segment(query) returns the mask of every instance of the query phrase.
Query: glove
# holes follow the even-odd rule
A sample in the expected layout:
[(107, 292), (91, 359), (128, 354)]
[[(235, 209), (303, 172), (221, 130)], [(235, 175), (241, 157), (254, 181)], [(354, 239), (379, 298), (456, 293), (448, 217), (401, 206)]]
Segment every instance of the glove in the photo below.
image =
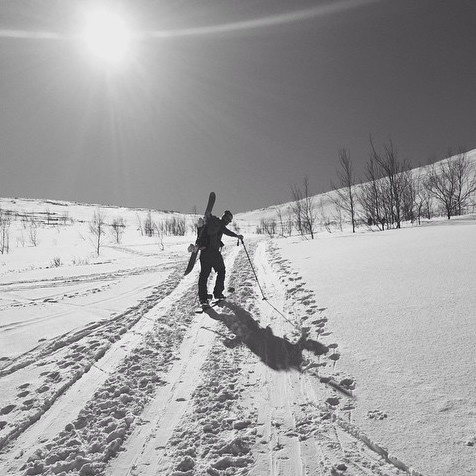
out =
[(190, 252), (194, 252), (198, 251), (198, 246), (193, 244), (190, 244), (188, 247), (188, 251)]
[(240, 241), (243, 241), (244, 239), (243, 235), (239, 235), (237, 236)]

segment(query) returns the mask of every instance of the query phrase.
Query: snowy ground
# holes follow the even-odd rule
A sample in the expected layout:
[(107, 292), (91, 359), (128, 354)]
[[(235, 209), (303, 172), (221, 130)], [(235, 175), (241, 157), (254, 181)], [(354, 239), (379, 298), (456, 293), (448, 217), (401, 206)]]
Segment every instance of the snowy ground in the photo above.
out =
[(474, 353), (476, 338), (476, 294), (473, 289), (476, 278), (476, 216), (432, 223), (423, 226), (385, 232), (335, 236), (321, 235), (311, 243), (294, 240), (280, 241), (283, 253), (311, 289), (315, 290), (319, 304), (325, 307), (333, 337), (339, 344), (342, 357), (339, 366), (357, 379), (358, 397), (353, 416), (356, 425), (427, 475), (476, 475), (476, 398), (474, 391), (476, 364)]
[[(0, 475), (58, 474), (63, 475), (267, 475), (465, 475), (476, 474), (474, 398), (470, 391), (474, 376), (474, 293), (475, 267), (473, 247), (476, 222), (459, 220), (450, 226), (430, 226), (380, 233), (362, 233), (355, 236), (320, 235), (316, 241), (247, 237), (247, 246), (267, 300), (263, 300), (244, 250), (226, 237), (227, 286), (235, 289), (228, 300), (204, 314), (195, 314), (197, 270), (183, 278), (188, 237), (168, 240), (163, 251), (154, 240), (130, 237), (120, 245), (108, 243), (100, 260), (91, 258), (84, 239), (65, 240), (65, 230), (54, 230), (61, 238), (54, 243), (45, 230), (41, 260), (33, 247), (17, 248), (0, 259), (0, 444)], [(63, 266), (48, 266), (62, 244)]]

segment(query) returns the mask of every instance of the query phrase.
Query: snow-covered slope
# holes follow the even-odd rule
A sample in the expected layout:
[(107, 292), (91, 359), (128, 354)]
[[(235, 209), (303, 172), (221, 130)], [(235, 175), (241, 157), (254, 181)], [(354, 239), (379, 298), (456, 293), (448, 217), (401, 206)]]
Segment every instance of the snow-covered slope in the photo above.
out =
[[(242, 230), (254, 233), (259, 226), (262, 220), (276, 220), (279, 224), (279, 212), (285, 220), (292, 212), (293, 201), (288, 203), (279, 204), (269, 207), (258, 209), (236, 214), (235, 220)], [(322, 222), (329, 221), (336, 221), (337, 212), (335, 202), (338, 197), (336, 191), (329, 191), (329, 192), (318, 194), (312, 197), (313, 202), (320, 219), (316, 227), (318, 231), (326, 231), (326, 228)], [(464, 153), (468, 160), (476, 169), (476, 149)], [(418, 176), (427, 174), (427, 169), (425, 165), (424, 167), (418, 167), (413, 169), (414, 176)], [(357, 196), (362, 185), (356, 185), (355, 189)], [(458, 155), (454, 155), (453, 159)]]
[[(228, 300), (204, 314), (196, 314), (198, 269), (183, 277), (191, 234), (181, 237), (142, 236), (138, 224), (149, 212), (101, 207), (110, 219), (118, 213), (129, 223), (119, 245), (108, 232), (98, 257), (87, 230), (96, 206), (2, 199), (2, 208), (19, 212), (11, 226), (10, 252), (0, 258), (0, 475), (60, 474), (65, 475), (287, 475), (474, 475), (476, 435), (471, 384), (475, 379), (472, 350), (476, 341), (474, 306), (475, 256), (472, 252), (476, 226), (474, 217), (385, 232), (319, 234), (316, 240), (272, 239), (245, 233), (246, 250), (224, 236), (228, 287), (234, 289)], [(21, 217), (27, 213), (37, 217), (47, 209), (61, 217), (66, 208), (72, 221), (42, 222), (37, 246), (29, 242)], [(154, 220), (166, 219), (167, 213), (151, 212)]]

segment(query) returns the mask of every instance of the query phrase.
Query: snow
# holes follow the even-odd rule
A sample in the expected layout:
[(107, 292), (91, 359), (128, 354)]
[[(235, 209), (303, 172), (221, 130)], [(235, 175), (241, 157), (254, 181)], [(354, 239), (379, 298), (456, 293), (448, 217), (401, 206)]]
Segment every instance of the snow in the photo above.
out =
[[(357, 379), (359, 393), (354, 418), (360, 427), (407, 461), (413, 461), (428, 474), (475, 474), (474, 451), (466, 444), (475, 438), (476, 415), (474, 411), (476, 400), (471, 384), (476, 378), (476, 368), (473, 350), (476, 337), (476, 294), (473, 289), (476, 278), (476, 257), (474, 250), (476, 219), (471, 217), (426, 226), (376, 233), (362, 233), (353, 235), (325, 236), (311, 242), (283, 241), (283, 256), (291, 260), (308, 285), (316, 291), (321, 305), (327, 309), (333, 333), (342, 353), (340, 365)], [(368, 418), (376, 410), (386, 415), (384, 419)]]
[[(476, 218), (469, 216), (383, 232), (319, 233), (315, 241), (296, 237), (275, 239), (250, 234), (255, 222), (273, 211), (257, 211), (236, 217), (244, 235), (253, 269), (242, 246), (225, 236), (226, 287), (235, 289), (226, 300), (203, 314), (196, 314), (198, 267), (184, 278), (188, 245), (195, 237), (145, 237), (138, 231), (138, 215), (143, 220), (149, 211), (35, 200), (0, 199), (1, 208), (44, 218), (37, 247), (28, 242), (22, 220), (12, 222), (10, 253), (0, 256), (0, 475), (36, 474), (134, 476), (171, 475), (401, 475), (475, 475), (476, 415), (472, 384), (476, 378), (473, 352), (476, 335), (474, 282), (476, 273), (474, 246)], [(96, 256), (87, 225), (98, 208), (105, 212), (108, 222), (122, 215), (128, 226), (120, 245), (106, 234), (100, 256)], [(57, 219), (66, 213), (74, 221), (45, 223), (45, 210)], [(179, 214), (152, 211), (154, 221)], [(189, 225), (197, 217), (183, 216)]]

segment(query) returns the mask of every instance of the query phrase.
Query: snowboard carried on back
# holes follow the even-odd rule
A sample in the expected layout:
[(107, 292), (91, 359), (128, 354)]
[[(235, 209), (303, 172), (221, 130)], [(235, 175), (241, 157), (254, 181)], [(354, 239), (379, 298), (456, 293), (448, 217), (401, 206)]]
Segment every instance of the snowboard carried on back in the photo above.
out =
[[(210, 216), (215, 202), (216, 196), (214, 192), (211, 192), (209, 196), (208, 203), (206, 207), (203, 220), (203, 224), (197, 227), (198, 231), (198, 234), (196, 243), (198, 243), (205, 229), (205, 225), (207, 220)], [(186, 269), (184, 275), (188, 275), (193, 269), (196, 261), (199, 250), (198, 246), (191, 245), (188, 249), (191, 249), (191, 255)]]

